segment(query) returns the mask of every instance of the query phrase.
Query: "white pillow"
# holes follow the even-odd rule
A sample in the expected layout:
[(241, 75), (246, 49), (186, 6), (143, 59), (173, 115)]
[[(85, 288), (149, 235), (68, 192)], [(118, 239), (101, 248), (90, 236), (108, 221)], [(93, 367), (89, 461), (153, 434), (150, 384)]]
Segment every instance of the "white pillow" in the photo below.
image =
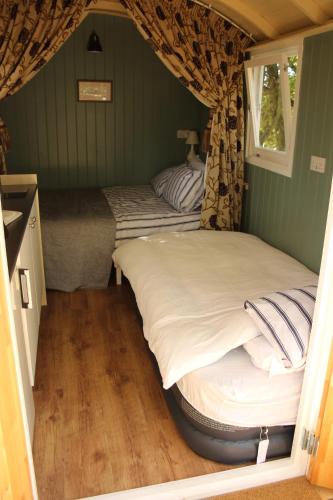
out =
[(168, 180), (171, 175), (176, 169), (186, 166), (185, 162), (184, 164), (178, 165), (180, 166), (169, 167), (163, 170), (153, 177), (150, 182), (157, 196), (161, 197), (163, 193), (163, 191)]
[(189, 212), (197, 208), (200, 204), (202, 200), (204, 188), (204, 177), (201, 171), (190, 168), (192, 167), (184, 166), (175, 170), (174, 170), (166, 182), (163, 194), (164, 199), (173, 207), (177, 210), (183, 212)]
[(251, 358), (252, 363), (258, 368), (269, 372), (271, 376), (284, 374), (299, 370), (305, 367), (297, 368), (286, 368), (278, 353), (274, 349), (271, 345), (262, 334), (252, 339), (244, 344), (243, 343), (243, 348), (247, 351)]
[(199, 156), (197, 156), (197, 157), (189, 162), (189, 166), (194, 169), (203, 172), (205, 171), (205, 163), (201, 160)]

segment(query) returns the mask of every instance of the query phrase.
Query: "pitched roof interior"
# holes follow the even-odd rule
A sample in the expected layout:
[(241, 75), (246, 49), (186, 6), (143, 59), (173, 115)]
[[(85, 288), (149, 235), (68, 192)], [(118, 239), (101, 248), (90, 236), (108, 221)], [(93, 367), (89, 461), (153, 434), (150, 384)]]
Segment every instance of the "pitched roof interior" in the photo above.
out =
[[(232, 20), (244, 29), (251, 33), (258, 42), (263, 41), (272, 40), (293, 32), (304, 29), (324, 25), (333, 21), (333, 4), (332, 0), (234, 0), (231, 2), (228, 0), (199, 0), (217, 10)], [(118, 0), (98, 0), (90, 10), (108, 12), (126, 16), (126, 12)]]

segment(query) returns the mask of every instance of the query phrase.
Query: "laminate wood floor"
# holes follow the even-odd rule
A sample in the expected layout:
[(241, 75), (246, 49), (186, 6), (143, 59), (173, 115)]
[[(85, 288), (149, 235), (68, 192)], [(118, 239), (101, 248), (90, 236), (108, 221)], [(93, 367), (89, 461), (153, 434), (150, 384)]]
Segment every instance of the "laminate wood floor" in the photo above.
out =
[(36, 418), (34, 442), (34, 459), (40, 500), (71, 499), (165, 482), (223, 470), (227, 467), (202, 458), (190, 450), (179, 435), (165, 402), (158, 375), (142, 333), (142, 324), (130, 287), (126, 284), (121, 287), (114, 286), (103, 291), (80, 291), (72, 293), (48, 292), (48, 307), (43, 309), (38, 350), (35, 392)]

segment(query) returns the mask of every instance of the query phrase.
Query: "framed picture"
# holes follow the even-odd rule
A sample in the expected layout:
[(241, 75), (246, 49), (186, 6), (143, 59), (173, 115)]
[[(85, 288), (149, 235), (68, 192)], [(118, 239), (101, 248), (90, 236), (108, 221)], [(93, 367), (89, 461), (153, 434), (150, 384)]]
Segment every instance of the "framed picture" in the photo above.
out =
[(88, 80), (78, 80), (78, 100), (88, 102), (112, 102), (112, 81)]

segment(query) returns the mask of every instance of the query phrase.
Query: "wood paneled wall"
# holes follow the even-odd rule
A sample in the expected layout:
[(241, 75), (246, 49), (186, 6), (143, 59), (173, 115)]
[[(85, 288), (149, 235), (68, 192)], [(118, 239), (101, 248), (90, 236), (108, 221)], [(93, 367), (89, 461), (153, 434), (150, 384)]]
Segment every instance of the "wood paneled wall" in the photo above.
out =
[[(163, 65), (129, 20), (108, 15), (90, 14), (72, 36), (48, 64), (20, 92), (0, 103), (0, 113), (6, 121), (12, 140), (12, 149), (8, 156), (9, 172), (14, 173), (38, 172), (40, 188), (65, 188), (147, 183), (153, 174), (165, 167), (182, 162), (186, 155), (185, 141), (176, 138), (176, 131), (180, 128), (200, 129), (203, 106), (178, 81)], [(87, 103), (77, 102), (77, 79), (100, 79), (113, 80), (113, 103)], [(98, 33), (104, 50), (102, 54), (90, 54), (86, 50), (89, 35), (93, 29)]]
[[(333, 80), (333, 31), (305, 39), (304, 46), (302, 76), (292, 179), (252, 165), (247, 166), (249, 187), (244, 208), (243, 225), (245, 230), (259, 236), (273, 245), (295, 257), (313, 270), (319, 271), (333, 168), (333, 100), (332, 96)], [(310, 155), (326, 157), (326, 172), (322, 174), (310, 171)]]

